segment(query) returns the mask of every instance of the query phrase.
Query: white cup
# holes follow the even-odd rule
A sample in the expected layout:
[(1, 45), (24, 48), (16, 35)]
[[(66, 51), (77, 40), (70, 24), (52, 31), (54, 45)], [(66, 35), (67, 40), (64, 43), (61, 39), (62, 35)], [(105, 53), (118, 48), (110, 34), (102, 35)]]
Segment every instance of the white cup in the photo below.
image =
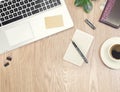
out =
[(120, 62), (120, 43), (116, 44), (113, 44), (109, 47), (108, 52), (108, 54), (112, 61), (119, 62)]

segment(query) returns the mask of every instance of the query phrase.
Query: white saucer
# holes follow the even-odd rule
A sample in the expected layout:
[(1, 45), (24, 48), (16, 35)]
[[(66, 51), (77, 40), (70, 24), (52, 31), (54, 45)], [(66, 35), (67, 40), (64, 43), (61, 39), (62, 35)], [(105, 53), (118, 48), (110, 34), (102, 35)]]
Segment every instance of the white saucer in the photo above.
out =
[(109, 47), (113, 44), (118, 44), (119, 43), (120, 45), (120, 37), (113, 37), (109, 39), (104, 42), (101, 48), (100, 54), (104, 64), (108, 66), (109, 68), (116, 69), (120, 69), (120, 62), (113, 61), (109, 56), (108, 51)]

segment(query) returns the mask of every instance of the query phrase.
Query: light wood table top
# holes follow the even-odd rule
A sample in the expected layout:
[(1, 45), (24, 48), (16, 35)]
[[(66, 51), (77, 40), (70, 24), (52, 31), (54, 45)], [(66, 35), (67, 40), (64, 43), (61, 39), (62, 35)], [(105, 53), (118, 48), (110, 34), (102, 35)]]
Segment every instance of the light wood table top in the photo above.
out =
[[(0, 92), (120, 92), (120, 70), (113, 70), (106, 67), (103, 63), (100, 57), (100, 48), (104, 41), (109, 38), (115, 36), (120, 36), (120, 29), (115, 29), (105, 25), (99, 22), (98, 21), (102, 12), (99, 7), (100, 5), (104, 0), (98, 0), (93, 2), (94, 8), (91, 13), (87, 14), (84, 12), (82, 8), (75, 7), (74, 4), (74, 0), (65, 0), (68, 8), (69, 10), (75, 26), (72, 28), (65, 31), (46, 38), (39, 41), (37, 41), (25, 46), (9, 52), (0, 56)], [(74, 65), (63, 60), (63, 57), (67, 48), (76, 29), (76, 28), (80, 29), (94, 36), (95, 38), (90, 50), (87, 56), (89, 61), (89, 64), (85, 64), (85, 63), (80, 67)], [(3, 67), (3, 62), (8, 55), (12, 55), (13, 59), (8, 67)], [(97, 29), (96, 30), (92, 30), (89, 26), (84, 23), (84, 19), (88, 18), (92, 23), (94, 23)]]

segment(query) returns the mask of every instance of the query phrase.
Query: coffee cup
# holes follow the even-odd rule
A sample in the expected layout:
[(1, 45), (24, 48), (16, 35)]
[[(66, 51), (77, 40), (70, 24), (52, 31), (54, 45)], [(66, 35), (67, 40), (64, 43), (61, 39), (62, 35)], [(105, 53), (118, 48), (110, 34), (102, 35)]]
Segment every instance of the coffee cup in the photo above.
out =
[(120, 62), (120, 44), (113, 44), (109, 47), (108, 51), (109, 57), (113, 60), (111, 61)]

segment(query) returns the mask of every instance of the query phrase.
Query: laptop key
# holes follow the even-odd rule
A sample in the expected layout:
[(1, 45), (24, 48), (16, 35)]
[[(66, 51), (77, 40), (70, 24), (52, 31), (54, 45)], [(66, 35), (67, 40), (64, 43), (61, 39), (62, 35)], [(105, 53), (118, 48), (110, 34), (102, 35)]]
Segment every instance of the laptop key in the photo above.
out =
[(13, 3), (16, 3), (16, 0), (12, 0)]
[(12, 8), (15, 8), (15, 5), (12, 5)]
[(28, 12), (27, 15), (30, 16), (33, 14), (30, 12)]
[(23, 5), (25, 3), (22, 1), (21, 0), (20, 5)]
[(39, 10), (36, 10), (32, 11), (32, 14), (35, 14), (39, 12)]
[(34, 7), (29, 8), (31, 9), (32, 12), (34, 9)]
[(7, 6), (7, 3), (4, 3), (4, 6)]
[(6, 11), (8, 9), (4, 8), (3, 7), (3, 11)]
[(34, 6), (36, 4), (33, 2), (31, 2), (31, 5)]
[(8, 5), (11, 5), (12, 4), (10, 0), (8, 3)]
[(24, 10), (22, 10), (22, 13), (26, 13), (26, 11)]
[(51, 7), (48, 5), (47, 8), (48, 9)]
[(5, 16), (6, 21), (8, 18), (8, 16)]
[(46, 10), (46, 7), (43, 7), (43, 10)]
[(7, 11), (4, 13), (7, 15), (10, 13)]
[(42, 3), (42, 6), (45, 6), (45, 3)]
[(0, 4), (0, 8), (3, 8), (3, 6), (4, 5)]
[(9, 10), (12, 8), (9, 6), (6, 8)]
[(43, 2), (43, 0), (36, 0), (35, 3), (37, 4)]
[(2, 21), (2, 25), (4, 25), (8, 24), (17, 20), (19, 20), (23, 18), (22, 16), (17, 16), (19, 17), (16, 17), (10, 20), (3, 22)]
[(26, 16), (27, 18), (27, 14), (23, 14), (24, 19)]
[(40, 8), (40, 11), (43, 11), (43, 8)]
[(36, 9), (42, 6), (39, 4), (35, 6)]
[(11, 14), (10, 13), (9, 18), (13, 18), (13, 15)]
[(54, 7), (53, 3), (52, 5), (51, 3), (51, 7)]
[(31, 10), (28, 8), (25, 10), (28, 12)]
[(10, 9), (10, 13), (13, 13), (15, 11), (11, 10)]
[(14, 13), (13, 16), (16, 17), (17, 15), (17, 13)]
[(4, 18), (1, 18), (0, 20), (3, 21), (4, 21)]
[(27, 7), (30, 7), (30, 3), (29, 4), (28, 2)]
[(2, 14), (0, 15), (4, 17), (5, 15), (5, 13), (0, 13)]
[(2, 9), (0, 9), (0, 13), (2, 13)]
[(19, 10), (18, 15), (21, 15), (21, 11), (20, 12)]
[(19, 7), (18, 8), (19, 11), (23, 9), (22, 8), (21, 6)]

